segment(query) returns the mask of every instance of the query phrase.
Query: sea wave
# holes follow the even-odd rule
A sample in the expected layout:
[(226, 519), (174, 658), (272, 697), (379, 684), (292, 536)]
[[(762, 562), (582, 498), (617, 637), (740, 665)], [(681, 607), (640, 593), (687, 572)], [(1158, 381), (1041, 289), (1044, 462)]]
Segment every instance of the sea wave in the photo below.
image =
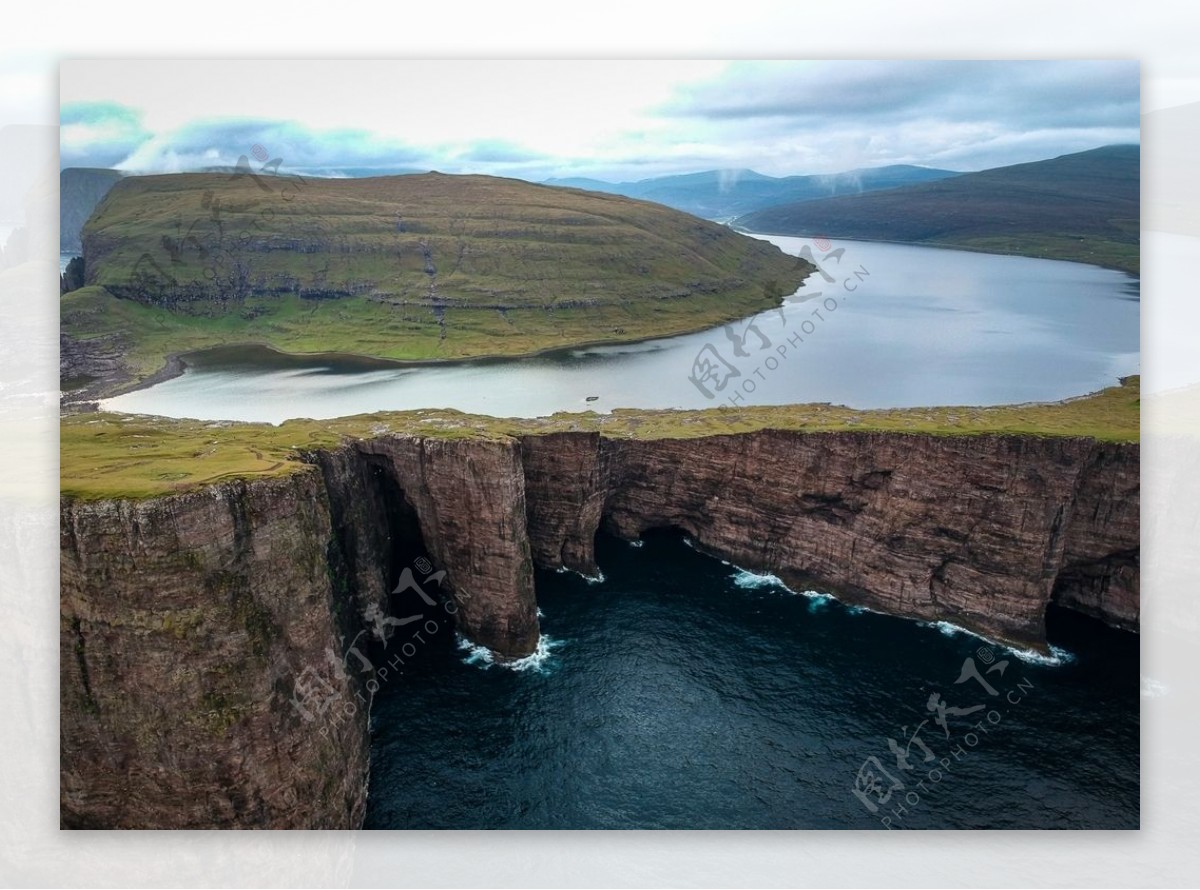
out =
[(964, 627), (943, 620), (934, 622), (918, 621), (919, 625), (937, 630), (946, 637), (965, 635), (973, 637), (1005, 651), (1024, 662), (1046, 666), (1062, 666), (1075, 660), (1075, 655), (1060, 647), (1049, 645), (1049, 654), (1032, 649), (1018, 647), (995, 640)]
[(806, 597), (810, 600), (810, 611), (815, 611), (836, 599), (830, 594), (810, 589), (800, 590), (791, 589), (780, 577), (770, 573), (758, 573), (735, 566), (736, 572), (731, 576), (735, 586), (744, 589), (776, 588), (789, 594)]
[(552, 664), (552, 658), (555, 652), (563, 647), (563, 642), (552, 638), (543, 633), (534, 652), (522, 658), (513, 660), (500, 658), (488, 648), (474, 643), (460, 635), (456, 635), (458, 649), (466, 653), (463, 659), (463, 663), (476, 666), (486, 670), (494, 666), (518, 672), (532, 671), (536, 673), (547, 673)]
[(1054, 667), (1065, 665), (1075, 661), (1075, 655), (1064, 649), (1053, 645), (1049, 645), (1050, 655), (1030, 649), (1022, 649), (1000, 643), (994, 643), (1021, 660), (1030, 663)]
[(738, 569), (732, 577), (735, 585), (744, 589), (757, 589), (767, 587), (777, 587), (792, 592), (780, 578), (770, 573), (757, 573), (743, 569)]
[(574, 574), (581, 578), (590, 584), (595, 584), (604, 583), (607, 579), (603, 572), (598, 570), (597, 575), (588, 575), (569, 568), (565, 566), (560, 566), (555, 571), (559, 574)]

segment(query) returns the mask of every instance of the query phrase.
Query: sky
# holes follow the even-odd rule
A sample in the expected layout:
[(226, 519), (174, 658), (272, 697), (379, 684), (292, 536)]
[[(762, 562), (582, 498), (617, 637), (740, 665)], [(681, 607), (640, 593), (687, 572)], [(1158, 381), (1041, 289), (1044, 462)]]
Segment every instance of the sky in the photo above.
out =
[(912, 164), (966, 171), (1037, 160), (1108, 144), (1139, 142), (1139, 64), (1135, 61), (384, 61), (102, 61), (63, 61), (60, 82), (60, 165), (115, 167), (131, 173), (178, 172), (235, 164), (241, 156), (279, 159), (281, 170), (318, 175), (353, 175), (424, 170), (509, 176), (533, 180), (579, 176), (618, 181), (716, 169), (751, 169), (767, 175), (820, 174), (893, 164)]

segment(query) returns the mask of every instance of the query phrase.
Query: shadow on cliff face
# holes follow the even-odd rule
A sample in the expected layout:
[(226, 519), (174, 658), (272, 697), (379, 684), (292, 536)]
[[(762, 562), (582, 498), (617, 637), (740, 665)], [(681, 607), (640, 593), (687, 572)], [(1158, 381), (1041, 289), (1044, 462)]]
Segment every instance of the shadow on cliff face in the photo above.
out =
[(393, 591), (404, 568), (411, 567), (417, 559), (430, 560), (430, 554), (423, 537), (418, 516), (395, 477), (387, 460), (376, 455), (363, 455), (368, 467), (369, 481), (378, 493), (381, 502), (383, 522), (388, 545), (382, 554), (386, 567), (386, 576)]
[(445, 574), (432, 558), (418, 515), (387, 457), (369, 454), (322, 456), (317, 460), (325, 474), (333, 534), (327, 553), (329, 572), (339, 593), (339, 627), (344, 641), (367, 639), (372, 664), (385, 642), (429, 619), (442, 623), (447, 592), (440, 583)]
[(1064, 566), (1055, 579), (1049, 606), (1050, 610), (1059, 607), (1072, 610), (1099, 620), (1121, 630), (1138, 631), (1140, 615), (1140, 548), (1129, 548), (1111, 553), (1101, 559), (1083, 560)]
[(449, 598), (440, 581), (445, 573), (434, 562), (425, 540), (417, 513), (394, 474), (390, 461), (380, 456), (364, 455), (368, 484), (378, 497), (379, 519), (383, 536), (379, 556), (387, 586), (386, 608), (377, 616), (373, 642), (377, 645), (419, 618), (423, 621), (433, 620), (445, 625), (445, 611), (433, 606), (444, 604)]

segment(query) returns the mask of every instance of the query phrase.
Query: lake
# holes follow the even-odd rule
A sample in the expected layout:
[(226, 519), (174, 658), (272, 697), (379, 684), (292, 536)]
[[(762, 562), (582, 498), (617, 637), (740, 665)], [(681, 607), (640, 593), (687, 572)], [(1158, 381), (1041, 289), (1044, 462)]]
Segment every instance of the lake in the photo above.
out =
[(105, 410), (194, 418), (278, 422), (294, 417), (325, 418), (386, 410), (449, 408), (496, 416), (535, 417), (562, 411), (607, 411), (617, 407), (693, 409), (729, 405), (829, 402), (863, 409), (936, 405), (983, 405), (1056, 400), (1098, 390), (1140, 370), (1139, 280), (1122, 273), (1082, 264), (894, 244), (847, 241), (815, 242), (795, 237), (761, 236), (796, 256), (807, 247), (822, 268), (780, 307), (725, 327), (644, 343), (571, 349), (530, 358), (411, 364), (388, 363), (346, 356), (288, 356), (260, 347), (228, 347), (185, 356), (186, 372), (154, 386), (103, 401)]
[[(1047, 628), (1055, 657), (1038, 660), (949, 627), (875, 614), (756, 575), (700, 553), (674, 534), (652, 534), (634, 545), (600, 534), (596, 543), (602, 580), (539, 570), (535, 575), (544, 636), (538, 654), (513, 666), (494, 665), (488, 653), (457, 638), (448, 618), (373, 700), (368, 828), (456, 829), (1135, 828), (1139, 825), (1139, 638), (1073, 613), (1051, 608)], [(781, 307), (725, 328), (633, 345), (571, 349), (527, 359), (404, 365), (347, 356), (296, 357), (257, 347), (224, 348), (188, 356), (184, 375), (104, 402), (105, 409), (197, 418), (269, 421), (390, 410), (449, 407), (499, 416), (536, 416), (562, 411), (831, 402), (862, 408), (1051, 401), (1094, 391), (1139, 370), (1139, 282), (1121, 273), (1079, 264), (888, 244), (771, 237), (790, 254), (811, 249), (824, 268)], [(995, 667), (996, 697), (956, 684), (967, 660)], [(972, 715), (936, 726), (927, 703), (937, 690)], [(888, 744), (918, 733), (931, 754), (913, 742), (906, 773)]]

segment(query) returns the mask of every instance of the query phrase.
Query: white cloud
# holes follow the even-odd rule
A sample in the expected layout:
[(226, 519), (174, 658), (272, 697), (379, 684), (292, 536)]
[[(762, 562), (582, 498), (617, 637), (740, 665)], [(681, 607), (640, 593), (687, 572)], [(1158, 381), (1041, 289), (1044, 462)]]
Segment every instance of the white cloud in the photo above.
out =
[[(969, 169), (1021, 162), (1138, 137), (1138, 68), (1134, 62), (969, 62), (655, 62), (637, 61), (487, 62), (420, 61), (398, 62), (209, 62), (93, 61), (63, 63), (61, 90), (67, 108), (86, 103), (115, 103), (137, 113), (147, 134), (119, 163), (128, 170), (175, 170), (234, 161), (258, 142), (294, 169), (427, 169), (541, 177), (579, 175), (629, 179), (714, 168), (752, 168), (768, 174), (821, 173), (892, 163), (915, 163)], [(65, 135), (72, 162), (90, 144), (112, 143), (101, 129), (88, 130), (83, 120)]]

